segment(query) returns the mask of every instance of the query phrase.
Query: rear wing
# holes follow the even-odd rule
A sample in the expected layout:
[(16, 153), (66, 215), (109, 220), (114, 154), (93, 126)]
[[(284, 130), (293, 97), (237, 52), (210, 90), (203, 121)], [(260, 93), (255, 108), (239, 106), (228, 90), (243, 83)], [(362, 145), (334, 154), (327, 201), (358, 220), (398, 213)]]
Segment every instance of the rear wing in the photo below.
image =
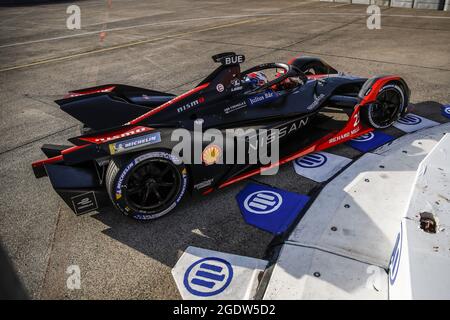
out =
[(101, 130), (108, 129), (120, 126), (140, 116), (170, 100), (176, 97), (169, 93), (124, 85), (116, 84), (110, 84), (101, 86), (72, 91), (67, 94), (64, 98), (55, 101), (63, 111), (67, 113), (88, 127), (95, 130)]

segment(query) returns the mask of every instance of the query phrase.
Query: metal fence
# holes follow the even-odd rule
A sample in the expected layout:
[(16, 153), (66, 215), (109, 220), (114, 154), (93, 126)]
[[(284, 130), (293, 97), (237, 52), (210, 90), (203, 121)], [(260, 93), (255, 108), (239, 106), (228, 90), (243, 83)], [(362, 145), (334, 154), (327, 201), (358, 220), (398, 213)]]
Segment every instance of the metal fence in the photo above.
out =
[(400, 7), (406, 8), (427, 9), (439, 10), (450, 11), (450, 0), (319, 0), (321, 1), (341, 3), (364, 4), (368, 5), (371, 4), (375, 4), (383, 6)]

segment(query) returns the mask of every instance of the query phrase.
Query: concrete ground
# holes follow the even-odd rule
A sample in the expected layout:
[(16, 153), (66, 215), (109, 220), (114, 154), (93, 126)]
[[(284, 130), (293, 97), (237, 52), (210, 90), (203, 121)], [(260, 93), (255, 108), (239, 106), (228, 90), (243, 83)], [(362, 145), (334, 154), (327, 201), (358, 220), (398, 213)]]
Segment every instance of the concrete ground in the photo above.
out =
[[(410, 86), (417, 113), (441, 122), (446, 120), (439, 115), (440, 103), (450, 103), (450, 16), (448, 12), (391, 8), (382, 8), (381, 30), (369, 30), (366, 26), (366, 5), (287, 0), (275, 1), (254, 0), (246, 1), (142, 1), (132, 0), (112, 1), (109, 7), (105, 1), (84, 0), (76, 2), (81, 8), (81, 30), (67, 30), (66, 25), (68, 2), (35, 6), (8, 7), (0, 9), (0, 172), (0, 238), (31, 298), (70, 299), (136, 298), (155, 299), (169, 299), (180, 298), (170, 272), (181, 253), (188, 245), (261, 258), (272, 239), (271, 235), (245, 224), (241, 216), (234, 197), (244, 186), (243, 182), (202, 199), (189, 201), (170, 215), (150, 223), (136, 223), (112, 210), (77, 217), (57, 196), (47, 179), (35, 180), (30, 163), (42, 157), (39, 147), (44, 143), (61, 143), (78, 133), (78, 123), (60, 110), (54, 102), (69, 90), (107, 83), (121, 83), (172, 92), (178, 94), (191, 88), (215, 67), (209, 56), (224, 51), (234, 51), (247, 55), (245, 67), (264, 62), (284, 62), (298, 53), (320, 56), (337, 69), (363, 76), (390, 73), (402, 75)], [(286, 165), (276, 176), (253, 178), (258, 181), (307, 195), (317, 186), (314, 182), (295, 175), (291, 165)], [(81, 290), (69, 291), (66, 286), (67, 267), (73, 264), (79, 265), (81, 272)], [(341, 145), (335, 152), (350, 157), (358, 157), (357, 151)], [(391, 134), (400, 135), (398, 130), (390, 129)]]

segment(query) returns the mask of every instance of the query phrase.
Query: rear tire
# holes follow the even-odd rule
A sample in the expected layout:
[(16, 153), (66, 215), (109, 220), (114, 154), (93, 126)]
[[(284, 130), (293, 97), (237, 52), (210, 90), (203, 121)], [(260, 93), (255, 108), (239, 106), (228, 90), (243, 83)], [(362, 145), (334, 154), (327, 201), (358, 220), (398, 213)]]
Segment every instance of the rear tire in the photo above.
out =
[(391, 126), (394, 122), (398, 120), (402, 113), (406, 105), (405, 94), (400, 86), (391, 82), (381, 88), (378, 94), (375, 102), (361, 106), (361, 117), (364, 123), (376, 129), (383, 129)]
[(188, 179), (187, 170), (180, 160), (168, 152), (155, 150), (144, 153), (135, 155), (131, 157), (113, 158), (110, 162), (106, 174), (105, 182), (107, 191), (112, 202), (117, 209), (127, 216), (137, 220), (149, 220), (158, 218), (167, 214), (175, 208), (182, 199), (185, 193), (188, 183)]

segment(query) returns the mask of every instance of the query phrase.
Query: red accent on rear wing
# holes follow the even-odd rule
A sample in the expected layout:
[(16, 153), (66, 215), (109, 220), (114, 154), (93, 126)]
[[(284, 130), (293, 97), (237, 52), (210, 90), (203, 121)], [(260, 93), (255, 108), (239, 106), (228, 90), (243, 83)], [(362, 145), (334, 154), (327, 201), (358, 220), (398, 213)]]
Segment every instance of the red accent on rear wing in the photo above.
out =
[(64, 155), (78, 150), (83, 148), (89, 145), (90, 144), (86, 144), (86, 145), (70, 147), (61, 151), (61, 154), (53, 157), (41, 160), (36, 161), (32, 163), (32, 167), (35, 173), (36, 177), (41, 177), (46, 175), (43, 168), (40, 167), (42, 167), (46, 164), (51, 164), (61, 162), (65, 161), (64, 160)]
[(60, 155), (46, 159), (40, 160), (32, 163), (32, 167), (35, 173), (36, 177), (41, 177), (46, 175), (45, 171), (43, 167), (46, 164), (51, 164), (60, 162), (64, 162), (64, 156), (73, 152), (75, 152), (88, 146), (95, 144), (100, 144), (112, 141), (145, 132), (151, 131), (154, 129), (149, 127), (139, 126), (134, 126), (132, 127), (128, 126), (117, 130), (97, 135), (79, 137), (78, 139), (84, 141), (86, 144), (73, 146), (68, 148), (61, 151)]
[(63, 161), (63, 156), (61, 155), (60, 155), (50, 158), (36, 161), (32, 163), (32, 166), (33, 168), (42, 166), (45, 164), (49, 164), (57, 162)]
[(97, 87), (86, 89), (71, 91), (63, 97), (64, 99), (69, 98), (92, 94), (97, 93), (102, 93), (111, 92), (117, 87), (114, 85), (110, 86), (105, 86)]
[(87, 142), (96, 144), (100, 144), (111, 141), (141, 133), (151, 131), (153, 130), (153, 128), (142, 126), (126, 126), (118, 130), (105, 133), (102, 133), (97, 135), (83, 136), (76, 138), (80, 140)]

